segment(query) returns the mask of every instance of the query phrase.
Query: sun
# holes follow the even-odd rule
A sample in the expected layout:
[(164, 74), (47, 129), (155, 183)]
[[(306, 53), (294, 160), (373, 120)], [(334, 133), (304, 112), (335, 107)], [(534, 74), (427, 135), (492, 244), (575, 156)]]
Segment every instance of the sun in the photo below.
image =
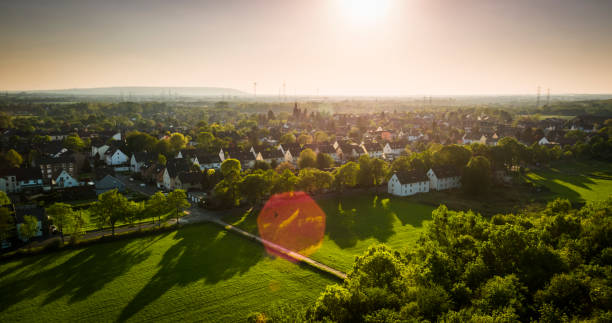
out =
[(340, 9), (346, 17), (356, 24), (372, 24), (377, 22), (382, 19), (389, 9), (391, 0), (338, 0), (340, 7)]

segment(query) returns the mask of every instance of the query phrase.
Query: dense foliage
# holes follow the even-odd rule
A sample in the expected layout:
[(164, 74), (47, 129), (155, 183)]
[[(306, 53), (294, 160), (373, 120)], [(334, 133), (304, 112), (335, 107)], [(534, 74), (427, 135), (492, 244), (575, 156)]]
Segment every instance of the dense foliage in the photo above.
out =
[(612, 200), (589, 204), (580, 209), (572, 209), (568, 200), (555, 200), (538, 214), (498, 215), (489, 220), (471, 212), (454, 212), (442, 206), (433, 212), (433, 219), (416, 247), (404, 253), (393, 251), (383, 245), (373, 246), (363, 255), (357, 258), (352, 270), (343, 284), (328, 287), (306, 314), (308, 320), (350, 322), (360, 321), (373, 322), (440, 320), (450, 322), (505, 322), (538, 320), (549, 322), (592, 319), (603, 322), (612, 320)]

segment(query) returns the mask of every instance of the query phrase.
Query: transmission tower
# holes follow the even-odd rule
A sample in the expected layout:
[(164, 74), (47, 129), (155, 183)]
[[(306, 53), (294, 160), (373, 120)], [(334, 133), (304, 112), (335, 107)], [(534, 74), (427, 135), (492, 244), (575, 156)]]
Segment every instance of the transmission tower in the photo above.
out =
[(548, 88), (547, 91), (547, 101), (546, 105), (548, 106), (550, 102), (550, 88)]
[(540, 104), (540, 93), (541, 89), (539, 85), (537, 88), (537, 93), (536, 108), (538, 108)]
[(258, 82), (254, 82), (253, 85), (254, 97), (258, 96), (257, 95), (256, 89), (257, 83)]

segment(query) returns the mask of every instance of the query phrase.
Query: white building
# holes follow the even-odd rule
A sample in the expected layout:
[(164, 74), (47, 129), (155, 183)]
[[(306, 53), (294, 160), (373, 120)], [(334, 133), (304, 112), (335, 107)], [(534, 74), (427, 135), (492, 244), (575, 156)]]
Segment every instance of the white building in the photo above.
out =
[(129, 159), (129, 157), (119, 149), (110, 149), (112, 150), (108, 150), (105, 154), (105, 161), (107, 165), (112, 166), (121, 165), (127, 163)]
[(461, 187), (461, 177), (458, 171), (451, 168), (434, 168), (436, 169), (431, 169), (427, 172), (427, 176), (430, 182), (430, 190), (444, 190)]
[(71, 176), (66, 170), (62, 170), (60, 174), (56, 177), (55, 181), (55, 185), (60, 188), (64, 188), (75, 187), (79, 186), (79, 184), (78, 180)]
[(419, 193), (429, 192), (430, 186), (429, 180), (425, 174), (420, 173), (416, 171), (404, 173), (394, 173), (388, 183), (388, 193), (393, 195), (400, 196), (408, 196), (413, 195)]
[(539, 145), (547, 145), (552, 143), (546, 138), (546, 137), (542, 137), (538, 142)]

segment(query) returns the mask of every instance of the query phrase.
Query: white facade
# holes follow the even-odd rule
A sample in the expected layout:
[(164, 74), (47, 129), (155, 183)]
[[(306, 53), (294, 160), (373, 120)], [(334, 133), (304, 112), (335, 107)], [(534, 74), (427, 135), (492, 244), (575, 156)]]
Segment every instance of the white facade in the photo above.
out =
[(138, 162), (136, 159), (134, 154), (133, 154), (130, 160), (130, 171), (134, 172), (135, 173), (140, 172), (140, 168), (142, 167), (143, 163), (144, 162)]
[(420, 181), (412, 183), (401, 183), (396, 173), (391, 178), (388, 183), (388, 193), (393, 195), (400, 196), (410, 196), (419, 193), (424, 193), (429, 192), (430, 186), (429, 180), (424, 181)]
[(95, 157), (96, 154), (99, 154), (100, 158), (100, 160), (104, 160), (104, 156), (109, 147), (108, 145), (102, 145), (98, 147), (92, 145), (91, 150), (91, 157)]
[(461, 176), (445, 177), (439, 178), (431, 168), (427, 173), (430, 183), (430, 189), (439, 191), (448, 189), (457, 188), (461, 187)]
[(538, 142), (539, 145), (546, 145), (550, 144), (550, 142), (546, 137), (542, 137)]
[(118, 149), (111, 155), (107, 155), (106, 158), (106, 164), (109, 165), (120, 165), (128, 162), (128, 156)]
[(55, 185), (60, 188), (64, 188), (73, 187), (79, 186), (79, 182), (67, 172), (63, 169), (62, 171), (59, 175), (55, 180)]

